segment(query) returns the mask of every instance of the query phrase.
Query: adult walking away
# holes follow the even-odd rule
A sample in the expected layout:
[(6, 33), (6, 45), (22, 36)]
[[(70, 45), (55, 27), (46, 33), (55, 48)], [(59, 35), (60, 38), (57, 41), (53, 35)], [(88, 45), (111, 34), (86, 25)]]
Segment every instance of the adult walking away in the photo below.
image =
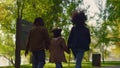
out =
[(45, 63), (45, 49), (47, 49), (49, 44), (49, 37), (47, 28), (44, 26), (44, 22), (42, 18), (38, 17), (39, 18), (36, 18), (33, 24), (33, 27), (30, 31), (27, 44), (25, 53), (25, 57), (28, 53), (28, 51), (31, 51), (32, 52), (33, 60), (32, 67), (35, 68), (43, 68)]
[(62, 29), (58, 28), (56, 28), (52, 30), (53, 34), (53, 38), (51, 39), (51, 43), (49, 47), (50, 55), (50, 62), (55, 63), (56, 64), (56, 68), (64, 68), (62, 66), (62, 62), (67, 62), (65, 56), (64, 51), (68, 53), (70, 53), (70, 52), (67, 46), (66, 45), (64, 38), (61, 36), (61, 33)]
[(89, 50), (89, 46), (90, 42), (91, 42), (89, 29), (87, 28), (85, 22), (87, 19), (87, 18), (84, 12), (83, 11), (77, 12), (77, 11), (73, 13), (72, 18), (73, 27), (72, 27), (68, 40), (68, 47), (71, 49), (76, 60), (76, 64), (75, 68), (82, 68), (81, 64), (82, 62), (82, 61), (85, 51)]

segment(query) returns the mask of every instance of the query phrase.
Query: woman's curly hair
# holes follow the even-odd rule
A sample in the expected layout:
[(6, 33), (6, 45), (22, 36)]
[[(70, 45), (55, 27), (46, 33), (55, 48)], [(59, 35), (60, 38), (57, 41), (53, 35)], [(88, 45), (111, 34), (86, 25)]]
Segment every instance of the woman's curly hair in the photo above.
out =
[(87, 16), (85, 15), (84, 11), (80, 11), (80, 12), (75, 11), (72, 15), (72, 21), (73, 25), (85, 25), (85, 21), (87, 20)]

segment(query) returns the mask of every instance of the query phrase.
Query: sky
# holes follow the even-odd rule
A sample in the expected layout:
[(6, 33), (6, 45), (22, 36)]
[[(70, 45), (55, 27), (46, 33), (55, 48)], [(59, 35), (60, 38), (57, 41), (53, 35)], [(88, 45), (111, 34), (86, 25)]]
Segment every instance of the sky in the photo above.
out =
[[(99, 8), (98, 3), (103, 5), (99, 7), (103, 7), (102, 8), (104, 11), (105, 7), (106, 0), (83, 0), (84, 6), (84, 8), (90, 6), (87, 10), (88, 16), (89, 17), (93, 17), (95, 13), (99, 13), (98, 14), (100, 13), (98, 6)], [(93, 20), (89, 20), (89, 25), (96, 25), (96, 21), (92, 19)], [(97, 15), (96, 18), (98, 18)]]
[(97, 7), (97, 5), (96, 5), (94, 0), (84, 0), (85, 7), (86, 6), (90, 6), (88, 10), (90, 13), (91, 11), (91, 14), (95, 12), (98, 12), (99, 11)]

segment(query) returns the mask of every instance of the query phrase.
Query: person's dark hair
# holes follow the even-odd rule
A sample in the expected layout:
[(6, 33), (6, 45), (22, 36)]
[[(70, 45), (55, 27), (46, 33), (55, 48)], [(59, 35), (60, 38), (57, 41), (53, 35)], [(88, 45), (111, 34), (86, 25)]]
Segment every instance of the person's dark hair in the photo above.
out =
[(72, 16), (72, 21), (73, 25), (85, 25), (85, 21), (87, 20), (87, 16), (85, 15), (84, 11), (79, 11), (81, 12), (74, 12)]
[(32, 23), (36, 26), (44, 26), (44, 22), (42, 18), (41, 17), (37, 17), (34, 21), (34, 23)]
[(58, 28), (53, 29), (52, 31), (54, 35), (54, 37), (58, 37), (62, 35), (61, 34), (62, 29)]

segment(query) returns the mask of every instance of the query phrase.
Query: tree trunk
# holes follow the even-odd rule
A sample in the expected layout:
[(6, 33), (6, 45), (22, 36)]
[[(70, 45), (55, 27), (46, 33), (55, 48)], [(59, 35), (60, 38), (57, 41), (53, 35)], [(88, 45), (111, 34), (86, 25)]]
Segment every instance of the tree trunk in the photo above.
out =
[(15, 56), (15, 68), (20, 68), (20, 59), (21, 61), (20, 52), (20, 41), (21, 29), (21, 19), (18, 18), (17, 20), (16, 27), (16, 43)]

